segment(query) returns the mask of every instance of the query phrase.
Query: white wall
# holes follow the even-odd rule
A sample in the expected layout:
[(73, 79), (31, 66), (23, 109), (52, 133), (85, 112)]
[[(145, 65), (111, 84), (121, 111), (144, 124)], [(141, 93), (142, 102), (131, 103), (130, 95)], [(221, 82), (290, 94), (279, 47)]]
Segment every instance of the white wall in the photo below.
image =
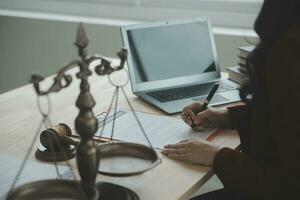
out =
[[(62, 66), (73, 59), (77, 57), (77, 52), (73, 44), (74, 43), (77, 23), (60, 21), (46, 20), (15, 17), (0, 16), (0, 83), (0, 93), (13, 89), (28, 83), (31, 74), (38, 73), (45, 75), (53, 74)], [(115, 57), (115, 53), (121, 48), (122, 44), (119, 28), (119, 26), (115, 26), (95, 24), (86, 24), (85, 27), (90, 40), (89, 53), (97, 53), (112, 57)], [(251, 34), (244, 33), (228, 29), (223, 29), (215, 28), (215, 39), (221, 66), (223, 70), (227, 67), (236, 63), (236, 50), (238, 46), (249, 45), (247, 40), (254, 41), (257, 39)]]

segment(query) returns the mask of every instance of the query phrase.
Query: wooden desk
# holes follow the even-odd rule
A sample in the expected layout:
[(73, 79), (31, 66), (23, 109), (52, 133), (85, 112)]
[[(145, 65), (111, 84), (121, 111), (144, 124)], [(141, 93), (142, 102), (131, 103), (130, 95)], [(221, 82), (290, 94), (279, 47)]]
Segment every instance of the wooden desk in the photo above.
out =
[[(166, 157), (163, 157), (162, 163), (155, 168), (143, 174), (129, 177), (111, 177), (98, 175), (99, 180), (111, 182), (128, 187), (137, 193), (142, 200), (166, 200), (187, 199), (213, 175), (211, 168), (195, 165), (188, 164), (181, 162), (171, 160)], [(35, 133), (41, 118), (36, 105), (36, 95), (31, 85), (27, 85), (22, 87), (0, 95), (0, 153), (5, 154), (12, 155), (16, 157), (23, 158)], [(79, 92), (79, 81), (74, 78), (73, 83), (67, 88), (56, 94), (51, 94), (52, 104), (52, 113), (50, 117), (54, 125), (63, 122), (73, 127), (74, 120), (79, 112), (75, 106), (75, 101)], [(106, 77), (101, 77), (94, 75), (89, 78), (91, 85), (91, 91), (97, 103), (94, 109), (95, 113), (106, 111), (109, 105), (113, 90)], [(236, 132), (226, 130), (212, 141), (221, 146), (233, 147), (234, 149), (239, 143), (239, 139)], [(162, 112), (154, 108), (133, 95), (130, 88), (130, 83), (125, 88), (134, 107), (137, 111), (141, 111), (158, 114), (163, 114)], [(124, 98), (120, 97), (120, 108), (129, 109)], [(48, 86), (52, 79), (47, 79), (44, 86)], [(33, 150), (30, 159), (34, 161)], [(122, 73), (113, 75), (117, 77), (122, 76)], [(76, 73), (73, 70), (72, 74)]]

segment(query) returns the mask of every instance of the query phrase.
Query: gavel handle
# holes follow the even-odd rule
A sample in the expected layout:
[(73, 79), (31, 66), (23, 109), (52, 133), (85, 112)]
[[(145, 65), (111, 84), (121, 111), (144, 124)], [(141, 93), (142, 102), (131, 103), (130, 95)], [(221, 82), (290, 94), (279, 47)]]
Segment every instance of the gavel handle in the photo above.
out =
[(70, 138), (66, 136), (59, 136), (62, 141), (67, 144), (71, 145), (78, 146), (79, 142), (75, 141)]
[[(94, 136), (92, 139), (97, 142), (105, 142), (109, 141), (109, 139), (99, 138), (101, 137)], [(70, 135), (67, 137), (80, 138), (80, 136), (72, 134), (73, 135)]]

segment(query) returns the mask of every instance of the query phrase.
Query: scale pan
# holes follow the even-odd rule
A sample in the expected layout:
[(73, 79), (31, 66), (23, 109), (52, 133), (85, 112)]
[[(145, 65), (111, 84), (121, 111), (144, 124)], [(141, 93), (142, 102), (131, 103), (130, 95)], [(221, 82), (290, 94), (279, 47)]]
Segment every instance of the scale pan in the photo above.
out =
[[(37, 181), (22, 185), (13, 190), (7, 195), (6, 200), (78, 200), (87, 199), (98, 200), (98, 192), (96, 188), (90, 188), (84, 187), (80, 182), (68, 180), (56, 180), (45, 180)], [(86, 196), (83, 196), (83, 189), (85, 192)]]
[(151, 169), (157, 165), (161, 162), (161, 158), (159, 158), (157, 152), (153, 149), (144, 145), (135, 143), (123, 142), (111, 142), (99, 145), (99, 152), (100, 158), (99, 173), (115, 176), (127, 176), (142, 173)]

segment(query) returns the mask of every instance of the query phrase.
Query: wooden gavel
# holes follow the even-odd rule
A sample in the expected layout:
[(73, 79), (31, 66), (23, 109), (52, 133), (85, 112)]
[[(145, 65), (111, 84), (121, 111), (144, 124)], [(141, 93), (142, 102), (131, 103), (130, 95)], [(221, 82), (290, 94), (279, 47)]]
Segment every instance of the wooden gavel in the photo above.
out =
[(60, 123), (56, 125), (43, 131), (40, 135), (40, 141), (43, 146), (49, 150), (53, 148), (54, 151), (59, 151), (62, 149), (70, 148), (69, 147), (70, 145), (77, 146), (79, 143), (68, 137), (72, 136), (71, 130), (67, 125), (63, 123)]

